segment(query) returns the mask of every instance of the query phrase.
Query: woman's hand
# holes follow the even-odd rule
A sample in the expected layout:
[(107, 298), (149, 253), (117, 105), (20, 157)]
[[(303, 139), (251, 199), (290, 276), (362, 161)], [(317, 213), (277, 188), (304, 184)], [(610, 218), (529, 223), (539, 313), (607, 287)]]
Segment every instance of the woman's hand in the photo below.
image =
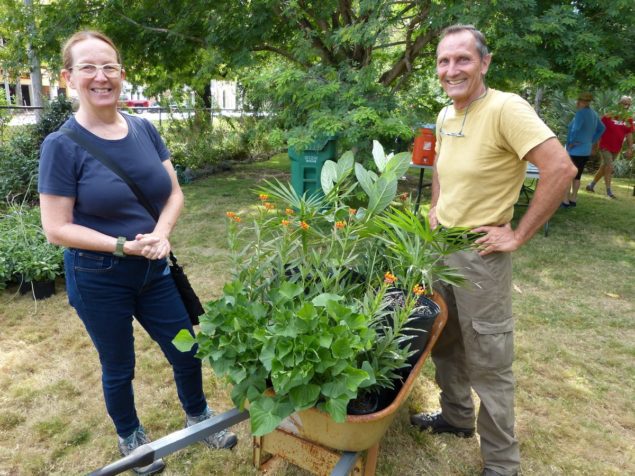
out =
[(165, 237), (153, 234), (137, 234), (134, 241), (127, 241), (123, 251), (127, 254), (144, 256), (146, 258), (152, 260), (157, 260), (167, 257), (171, 249), (170, 241)]

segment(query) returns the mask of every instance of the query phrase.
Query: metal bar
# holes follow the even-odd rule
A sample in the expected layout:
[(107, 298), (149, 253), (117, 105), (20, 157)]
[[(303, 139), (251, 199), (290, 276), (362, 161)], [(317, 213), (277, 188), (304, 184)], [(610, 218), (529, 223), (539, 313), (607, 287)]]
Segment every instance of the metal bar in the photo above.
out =
[(330, 476), (348, 476), (354, 468), (358, 458), (359, 454), (355, 452), (343, 452), (341, 458), (333, 469)]
[(232, 426), (249, 418), (248, 410), (240, 411), (235, 408), (227, 412), (215, 416), (207, 420), (167, 435), (157, 440), (141, 446), (131, 454), (95, 471), (91, 472), (89, 476), (111, 476), (139, 466), (145, 466), (157, 459), (168, 455), (203, 439), (212, 434)]
[(424, 174), (425, 169), (421, 167), (420, 171), (418, 184), (417, 189), (417, 196), (414, 210), (415, 216), (418, 212), (418, 208), (419, 209), (422, 191)]

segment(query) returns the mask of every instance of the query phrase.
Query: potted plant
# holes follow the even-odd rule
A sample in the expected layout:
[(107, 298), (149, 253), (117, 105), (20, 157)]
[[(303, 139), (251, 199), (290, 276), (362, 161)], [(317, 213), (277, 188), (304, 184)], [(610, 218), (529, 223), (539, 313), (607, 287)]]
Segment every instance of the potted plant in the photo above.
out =
[(348, 404), (358, 397), (393, 388), (399, 383), (412, 351), (406, 342), (409, 314), (417, 307), (418, 287), (406, 288), (407, 299), (398, 308), (390, 308), (384, 298), (397, 279), (409, 284), (416, 277), (425, 278), (418, 283), (432, 283), (431, 271), (439, 272), (440, 279), (459, 278), (440, 264), (437, 254), (457, 250), (457, 245), (442, 242), (448, 235), (437, 231), (431, 236), (436, 246), (426, 256), (434, 262), (419, 260), (410, 274), (401, 271), (392, 237), (388, 234), (396, 215), (386, 210), (404, 206), (395, 201), (398, 180), (409, 167), (409, 154), (386, 155), (378, 142), (373, 143), (373, 157), (377, 172), (365, 169), (348, 151), (337, 162), (326, 161), (321, 174), (322, 194), (299, 196), (290, 185), (270, 181), (258, 190), (260, 202), (250, 214), (227, 213), (230, 246), (234, 275), (219, 298), (207, 304), (198, 334), (194, 337), (184, 329), (173, 339), (176, 346), (187, 351), (197, 344), (199, 357), (210, 363), (217, 375), (225, 376), (233, 386), (232, 399), (239, 408), (249, 404), (252, 434), (263, 435), (271, 432), (292, 413), (312, 408), (325, 412), (338, 423), (346, 420)]
[(0, 241), (0, 261), (4, 270), (1, 274), (18, 282), (20, 294), (31, 293), (34, 299), (43, 299), (55, 293), (55, 278), (63, 274), (63, 253), (62, 249), (47, 242), (40, 224), (39, 208), (12, 204), (0, 221), (0, 229), (2, 237)]

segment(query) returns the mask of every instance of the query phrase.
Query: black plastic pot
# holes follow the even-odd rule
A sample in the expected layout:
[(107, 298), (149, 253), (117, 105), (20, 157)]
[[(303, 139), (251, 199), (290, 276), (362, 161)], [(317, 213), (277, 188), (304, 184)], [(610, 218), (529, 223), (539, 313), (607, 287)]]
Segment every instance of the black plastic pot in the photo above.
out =
[[(417, 301), (417, 305), (414, 309), (403, 329), (403, 335), (407, 337), (400, 345), (404, 347), (409, 344), (411, 350), (416, 352), (408, 358), (407, 362), (409, 365), (405, 370), (407, 376), (409, 369), (413, 367), (424, 350), (429, 338), (430, 331), (436, 319), (440, 312), (440, 308), (431, 298), (421, 295)], [(389, 303), (386, 309), (390, 311), (394, 311), (405, 304), (406, 295), (404, 290), (396, 288), (392, 288), (386, 291), (384, 299), (389, 301)], [(393, 314), (392, 312), (387, 315), (387, 324), (393, 326)]]
[(370, 414), (375, 412), (379, 410), (379, 395), (373, 391), (369, 393), (364, 393), (354, 399), (350, 401), (347, 407), (347, 415), (361, 415)]
[(43, 281), (31, 281), (27, 282), (23, 281), (20, 284), (19, 291), (21, 295), (30, 294), (36, 300), (45, 299), (55, 294), (55, 280), (45, 280)]

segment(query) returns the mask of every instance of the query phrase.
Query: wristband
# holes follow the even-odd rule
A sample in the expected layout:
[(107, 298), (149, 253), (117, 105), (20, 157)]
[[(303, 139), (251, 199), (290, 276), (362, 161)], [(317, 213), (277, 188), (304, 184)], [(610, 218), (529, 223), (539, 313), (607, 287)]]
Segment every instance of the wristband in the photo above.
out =
[(124, 245), (127, 240), (126, 237), (120, 236), (117, 239), (116, 246), (115, 250), (113, 254), (116, 256), (120, 257), (124, 257), (125, 256), (124, 249)]

